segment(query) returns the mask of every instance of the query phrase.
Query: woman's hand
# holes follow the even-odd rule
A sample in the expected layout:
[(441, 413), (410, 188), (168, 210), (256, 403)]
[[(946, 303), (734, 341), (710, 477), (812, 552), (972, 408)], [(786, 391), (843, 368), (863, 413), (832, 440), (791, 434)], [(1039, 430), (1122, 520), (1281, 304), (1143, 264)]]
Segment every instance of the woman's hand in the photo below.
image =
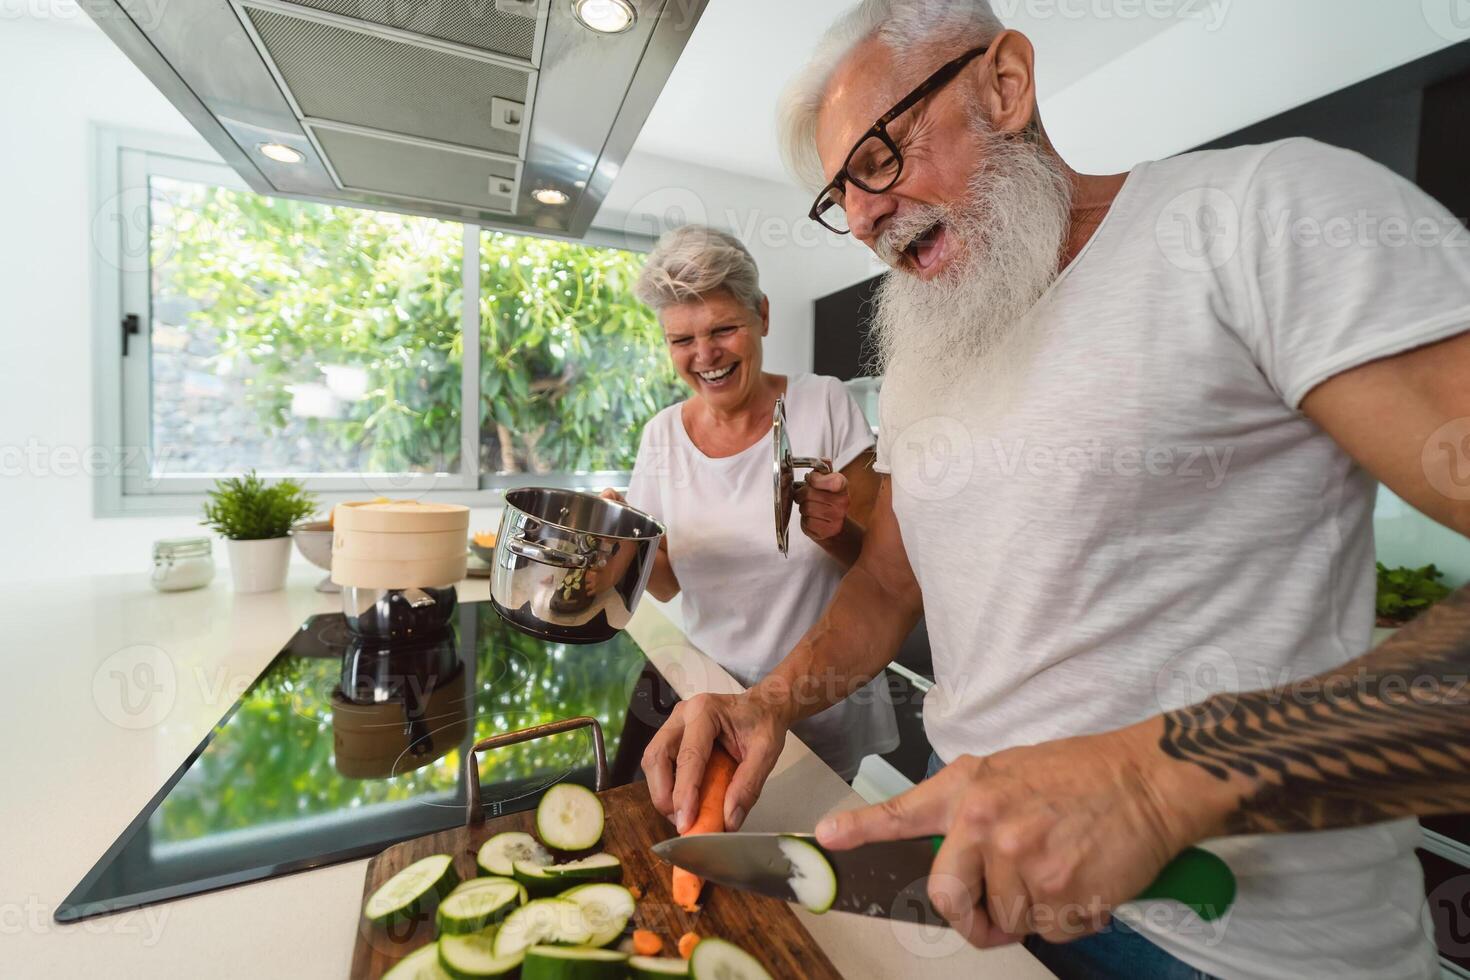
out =
[[(668, 534), (664, 533), (660, 538), (653, 568), (646, 587), (648, 594), (661, 601), (668, 601), (678, 594), (680, 587), (676, 577), (673, 572), (668, 552), (669, 544)], [(627, 499), (614, 488), (608, 487), (599, 494), (599, 498), (627, 505)]]
[(803, 532), (816, 543), (834, 538), (843, 531), (850, 507), (847, 477), (840, 472), (828, 473), (810, 472), (794, 496), (800, 512), (800, 525)]
[(774, 767), (784, 745), (787, 724), (777, 704), (751, 690), (738, 695), (700, 694), (678, 703), (645, 750), (641, 764), (654, 807), (672, 821), (681, 834), (694, 820), (705, 767), (717, 741), (738, 761), (725, 798), (725, 829), (738, 830)]

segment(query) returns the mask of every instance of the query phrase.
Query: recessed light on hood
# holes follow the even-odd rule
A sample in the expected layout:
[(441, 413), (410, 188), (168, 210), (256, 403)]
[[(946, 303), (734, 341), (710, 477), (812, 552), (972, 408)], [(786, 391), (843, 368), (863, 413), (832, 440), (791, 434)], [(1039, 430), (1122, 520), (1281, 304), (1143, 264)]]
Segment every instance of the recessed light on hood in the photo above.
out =
[(574, 0), (573, 11), (578, 21), (588, 28), (596, 32), (606, 34), (617, 34), (629, 30), (636, 22), (636, 11), (630, 0)]
[(533, 198), (540, 203), (547, 205), (557, 206), (566, 204), (570, 198), (565, 192), (555, 188), (538, 188), (532, 192)]
[(304, 154), (294, 148), (280, 143), (271, 142), (259, 144), (258, 149), (265, 157), (277, 162), (289, 164), (299, 164), (305, 159)]

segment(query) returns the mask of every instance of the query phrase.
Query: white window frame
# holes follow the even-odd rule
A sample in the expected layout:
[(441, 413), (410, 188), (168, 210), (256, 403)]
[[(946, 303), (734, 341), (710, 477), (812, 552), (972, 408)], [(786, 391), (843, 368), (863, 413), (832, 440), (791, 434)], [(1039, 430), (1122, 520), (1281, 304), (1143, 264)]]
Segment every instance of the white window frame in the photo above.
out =
[[(94, 509), (98, 517), (198, 513), (215, 478), (208, 475), (152, 476), (151, 289), (149, 278), (149, 176), (158, 176), (210, 183), (249, 192), (250, 188), (202, 141), (100, 126), (94, 128), (93, 251), (95, 433), (103, 456), (111, 465), (97, 467)], [(460, 466), (456, 472), (353, 475), (261, 472), (262, 477), (290, 477), (321, 496), (324, 505), (368, 494), (406, 496), (489, 507), (498, 506), (506, 489), (532, 485), (588, 490), (627, 486), (628, 471), (582, 471), (541, 474), (479, 473), (480, 329), (479, 256), (483, 226), (465, 222), (463, 248), (464, 303), (462, 311), (461, 443)], [(128, 313), (139, 317), (139, 332), (128, 338), (128, 356), (122, 356), (122, 320)], [(651, 247), (651, 239), (607, 247)], [(599, 245), (597, 234), (588, 234), (586, 244)]]

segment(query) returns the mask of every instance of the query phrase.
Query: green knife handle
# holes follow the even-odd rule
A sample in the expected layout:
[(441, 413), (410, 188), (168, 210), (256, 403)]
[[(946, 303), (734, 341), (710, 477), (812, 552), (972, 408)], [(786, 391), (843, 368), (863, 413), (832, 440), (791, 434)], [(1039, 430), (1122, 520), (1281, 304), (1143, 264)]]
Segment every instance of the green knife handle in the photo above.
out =
[[(1214, 853), (1190, 846), (1173, 859), (1135, 900), (1175, 900), (1190, 908), (1204, 921), (1213, 921), (1223, 916), (1234, 902), (1237, 886), (1236, 879), (1227, 864)], [(934, 851), (938, 851), (944, 839), (941, 835), (930, 838)]]
[(1226, 863), (1214, 853), (1190, 846), (1168, 863), (1149, 887), (1138, 896), (1138, 900), (1169, 899), (1177, 901), (1192, 909), (1204, 921), (1213, 921), (1223, 916), (1234, 902), (1237, 885), (1235, 877)]

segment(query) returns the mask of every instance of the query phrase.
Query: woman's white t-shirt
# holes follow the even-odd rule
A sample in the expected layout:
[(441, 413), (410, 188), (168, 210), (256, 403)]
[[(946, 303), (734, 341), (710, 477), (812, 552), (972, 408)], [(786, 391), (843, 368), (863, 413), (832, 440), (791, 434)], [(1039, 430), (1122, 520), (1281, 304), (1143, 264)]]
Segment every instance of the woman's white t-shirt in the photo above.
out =
[[(659, 518), (667, 527), (670, 562), (681, 589), (685, 631), (691, 642), (748, 687), (777, 665), (820, 617), (836, 591), (844, 568), (798, 529), (799, 516), (793, 509), (788, 557), (781, 556), (775, 540), (772, 479), (773, 447), (769, 433), (740, 453), (726, 458), (709, 458), (694, 445), (683, 423), (680, 404), (661, 411), (645, 426), (627, 497), (630, 504)], [(875, 444), (870, 426), (839, 380), (814, 374), (790, 377), (785, 398), (793, 454), (829, 459), (839, 471)], [(794, 732), (842, 777), (851, 779), (865, 755), (890, 751), (899, 743), (893, 709), (880, 676), (852, 697), (794, 726)]]

